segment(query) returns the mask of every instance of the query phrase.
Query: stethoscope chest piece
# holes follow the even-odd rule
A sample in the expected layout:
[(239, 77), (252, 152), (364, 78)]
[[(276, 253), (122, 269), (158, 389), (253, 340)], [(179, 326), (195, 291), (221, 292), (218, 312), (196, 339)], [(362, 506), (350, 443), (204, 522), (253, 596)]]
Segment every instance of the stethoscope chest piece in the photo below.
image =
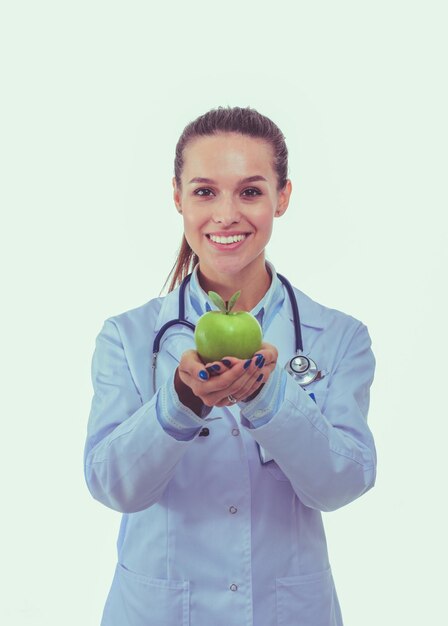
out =
[(307, 356), (301, 355), (296, 355), (287, 363), (285, 368), (287, 371), (301, 386), (305, 386), (311, 383), (318, 377), (319, 371), (315, 362)]

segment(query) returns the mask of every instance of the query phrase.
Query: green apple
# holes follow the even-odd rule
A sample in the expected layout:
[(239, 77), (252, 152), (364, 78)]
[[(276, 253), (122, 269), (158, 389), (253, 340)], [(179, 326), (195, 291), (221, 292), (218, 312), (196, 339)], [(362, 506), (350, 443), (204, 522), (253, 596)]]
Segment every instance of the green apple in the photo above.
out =
[(227, 303), (216, 292), (210, 291), (208, 294), (213, 303), (218, 307), (219, 311), (210, 311), (201, 316), (197, 323), (194, 335), (197, 351), (204, 363), (216, 361), (228, 356), (232, 356), (242, 359), (249, 359), (261, 348), (262, 340), (262, 330), (259, 323), (251, 313), (244, 311), (231, 312), (242, 291), (237, 291)]

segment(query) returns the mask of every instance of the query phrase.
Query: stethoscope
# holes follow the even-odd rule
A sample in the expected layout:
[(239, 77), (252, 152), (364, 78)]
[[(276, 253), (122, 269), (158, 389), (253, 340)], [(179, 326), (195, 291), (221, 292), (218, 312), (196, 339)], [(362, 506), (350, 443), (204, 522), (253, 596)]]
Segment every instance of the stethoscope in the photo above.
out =
[[(303, 387), (308, 385), (318, 378), (320, 373), (316, 364), (310, 357), (303, 354), (303, 345), (300, 318), (297, 302), (293, 290), (292, 286), (284, 276), (277, 274), (279, 279), (285, 287), (288, 293), (292, 309), (294, 330), (295, 334), (295, 344), (296, 354), (286, 363), (285, 368), (292, 377)], [(153, 356), (152, 360), (153, 378), (153, 385), (154, 393), (156, 390), (156, 364), (162, 338), (168, 329), (176, 325), (182, 325), (188, 328), (194, 332), (195, 328), (194, 324), (185, 319), (185, 290), (191, 278), (191, 273), (181, 283), (179, 290), (178, 318), (168, 321), (161, 327), (156, 336), (153, 343)]]

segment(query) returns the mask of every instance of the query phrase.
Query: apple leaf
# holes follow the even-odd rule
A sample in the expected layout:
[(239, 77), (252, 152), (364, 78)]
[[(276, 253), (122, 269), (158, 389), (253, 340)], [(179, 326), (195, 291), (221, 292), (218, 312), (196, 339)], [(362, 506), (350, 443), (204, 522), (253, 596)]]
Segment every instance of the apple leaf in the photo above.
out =
[(240, 290), (235, 293), (232, 296), (227, 306), (227, 312), (230, 312), (236, 303), (239, 297), (240, 297), (241, 292)]
[(208, 296), (215, 306), (217, 306), (220, 311), (227, 314), (227, 310), (226, 305), (224, 301), (219, 294), (213, 291), (209, 291)]

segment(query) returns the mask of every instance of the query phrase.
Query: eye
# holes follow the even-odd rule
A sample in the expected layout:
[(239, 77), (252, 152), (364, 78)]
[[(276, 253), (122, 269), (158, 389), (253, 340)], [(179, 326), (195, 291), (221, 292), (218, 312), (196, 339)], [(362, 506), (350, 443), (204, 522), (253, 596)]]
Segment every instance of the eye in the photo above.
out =
[(194, 195), (201, 197), (208, 197), (212, 195), (213, 193), (211, 189), (207, 188), (200, 188), (193, 191)]
[(247, 197), (255, 197), (262, 194), (261, 190), (257, 188), (246, 188), (241, 194)]

